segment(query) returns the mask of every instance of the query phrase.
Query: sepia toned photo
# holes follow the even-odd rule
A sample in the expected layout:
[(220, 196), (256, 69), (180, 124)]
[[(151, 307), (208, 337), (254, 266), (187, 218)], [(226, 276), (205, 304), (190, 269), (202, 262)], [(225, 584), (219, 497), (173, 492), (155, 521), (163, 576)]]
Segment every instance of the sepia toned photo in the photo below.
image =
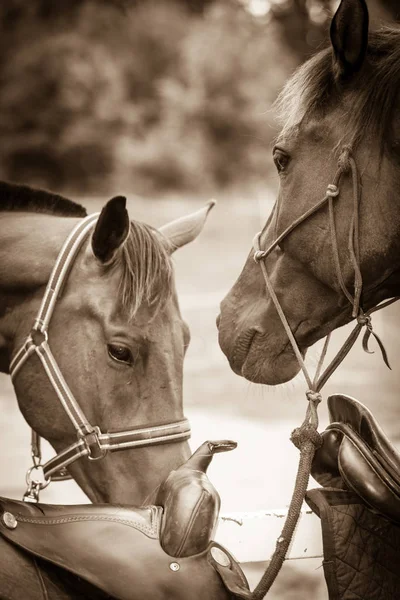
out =
[(400, 380), (399, 376), (400, 278), (397, 265), (400, 255), (400, 117), (400, 4), (394, 0), (2, 0), (0, 12), (0, 600), (400, 600)]

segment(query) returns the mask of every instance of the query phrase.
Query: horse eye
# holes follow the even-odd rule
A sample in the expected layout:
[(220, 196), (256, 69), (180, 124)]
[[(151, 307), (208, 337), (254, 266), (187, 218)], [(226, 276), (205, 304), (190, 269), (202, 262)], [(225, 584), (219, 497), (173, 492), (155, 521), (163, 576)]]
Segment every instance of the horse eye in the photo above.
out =
[(286, 168), (289, 163), (290, 158), (288, 154), (287, 154), (281, 150), (277, 149), (274, 149), (273, 155), (273, 159), (276, 167), (278, 171), (278, 173), (281, 173)]
[(133, 359), (131, 351), (127, 347), (120, 345), (108, 344), (107, 349), (108, 347), (108, 353), (111, 358), (117, 362), (126, 364), (131, 365), (133, 364)]

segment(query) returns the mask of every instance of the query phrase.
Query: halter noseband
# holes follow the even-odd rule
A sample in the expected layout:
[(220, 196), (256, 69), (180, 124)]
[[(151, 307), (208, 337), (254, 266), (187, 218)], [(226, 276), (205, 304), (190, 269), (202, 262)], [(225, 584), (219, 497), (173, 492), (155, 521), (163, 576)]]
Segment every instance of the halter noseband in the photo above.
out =
[[(317, 394), (348, 353), (358, 337), (362, 327), (366, 327), (363, 343), (364, 350), (368, 352), (368, 340), (371, 334), (375, 337), (382, 353), (383, 359), (390, 369), (385, 349), (380, 339), (373, 331), (371, 321), (371, 314), (377, 310), (383, 308), (400, 298), (392, 298), (365, 312), (361, 308), (360, 303), (363, 284), (360, 266), (359, 233), (359, 217), (360, 189), (358, 172), (356, 163), (351, 153), (351, 147), (345, 146), (340, 154), (337, 170), (332, 184), (328, 185), (325, 195), (322, 199), (300, 216), (280, 234), (266, 250), (262, 250), (260, 246), (261, 232), (256, 235), (253, 243), (254, 247), (254, 260), (260, 265), (267, 288), (306, 380), (309, 390)], [(302, 356), (289, 324), (271, 283), (265, 264), (265, 260), (278, 245), (285, 238), (298, 226), (319, 210), (328, 203), (329, 217), (329, 226), (336, 276), (343, 293), (352, 306), (352, 317), (357, 319), (357, 325), (333, 360), (320, 376), (319, 372), (322, 366), (322, 361), (325, 356), (329, 340), (329, 335), (327, 336), (321, 358), (316, 375), (312, 381), (307, 369)], [(345, 283), (341, 268), (334, 214), (334, 202), (340, 195), (339, 184), (343, 175), (351, 170), (353, 190), (353, 212), (350, 224), (348, 245), (350, 257), (354, 272), (354, 296), (350, 292)]]
[[(299, 517), (309, 478), (315, 450), (322, 444), (322, 439), (317, 430), (318, 426), (317, 408), (321, 398), (320, 390), (340, 364), (353, 346), (364, 326), (366, 330), (363, 341), (363, 348), (368, 352), (368, 340), (371, 334), (376, 338), (385, 362), (389, 366), (385, 350), (381, 341), (372, 329), (371, 314), (375, 311), (383, 308), (396, 301), (399, 297), (391, 298), (365, 312), (360, 307), (362, 288), (362, 277), (360, 267), (359, 236), (359, 212), (360, 190), (357, 166), (349, 147), (344, 147), (339, 159), (338, 167), (333, 183), (328, 185), (325, 196), (284, 230), (266, 250), (262, 250), (260, 246), (261, 232), (256, 235), (254, 241), (254, 259), (260, 265), (267, 289), (274, 304), (307, 383), (309, 389), (306, 393), (308, 404), (306, 415), (302, 425), (292, 432), (291, 440), (301, 452), (295, 486), (282, 532), (277, 541), (275, 550), (261, 579), (251, 596), (253, 600), (261, 600), (266, 595), (277, 575), (286, 556)], [(328, 203), (330, 234), (336, 274), (341, 290), (352, 306), (352, 316), (357, 318), (357, 324), (344, 343), (342, 347), (324, 371), (320, 374), (331, 334), (326, 337), (314, 378), (310, 377), (299, 348), (288, 321), (274, 290), (266, 267), (265, 260), (281, 241), (291, 233), (295, 228), (325, 205)], [(340, 263), (337, 235), (335, 225), (333, 205), (340, 192), (339, 185), (342, 175), (351, 170), (353, 189), (353, 215), (350, 223), (349, 242), (350, 257), (354, 271), (354, 295), (352, 295), (345, 284)]]
[(10, 374), (14, 382), (18, 373), (31, 355), (36, 354), (39, 358), (47, 376), (60, 402), (77, 432), (77, 441), (69, 446), (43, 465), (41, 463), (40, 437), (32, 429), (32, 453), (33, 465), (27, 472), (28, 489), (24, 496), (24, 500), (37, 503), (40, 490), (45, 488), (53, 480), (62, 480), (71, 478), (65, 468), (79, 458), (86, 456), (91, 460), (102, 459), (108, 451), (113, 451), (187, 440), (190, 436), (190, 426), (187, 419), (165, 424), (149, 426), (110, 433), (103, 433), (98, 426), (91, 426), (65, 380), (50, 348), (48, 337), (48, 329), (57, 300), (67, 279), (72, 266), (85, 240), (98, 219), (99, 213), (95, 213), (80, 221), (67, 238), (58, 256), (46, 288), (40, 308), (31, 331), (26, 340), (14, 357), (10, 364)]

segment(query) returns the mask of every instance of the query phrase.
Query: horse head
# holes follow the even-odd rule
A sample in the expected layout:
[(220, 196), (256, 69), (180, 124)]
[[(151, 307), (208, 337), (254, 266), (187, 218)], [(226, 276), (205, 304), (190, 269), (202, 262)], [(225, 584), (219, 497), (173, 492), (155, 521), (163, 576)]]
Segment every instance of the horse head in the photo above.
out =
[[(184, 354), (189, 342), (189, 331), (180, 314), (175, 288), (171, 257), (174, 250), (192, 241), (200, 232), (212, 204), (195, 213), (156, 230), (145, 224), (129, 220), (124, 197), (115, 197), (106, 204), (97, 219), (61, 216), (57, 207), (51, 214), (7, 210), (0, 213), (2, 223), (0, 239), (1, 271), (0, 365), (4, 372), (12, 371), (14, 385), (21, 412), (32, 429), (48, 440), (66, 462), (70, 473), (92, 501), (137, 504), (153, 500), (160, 483), (189, 457), (189, 427), (183, 415), (182, 396), (182, 375)], [(80, 245), (68, 270), (59, 250), (72, 231), (81, 231)], [(60, 289), (48, 282), (50, 274), (54, 275), (57, 265), (64, 273)], [(8, 195), (44, 194), (8, 185)], [(68, 448), (72, 444), (79, 459), (68, 464)], [(46, 303), (52, 304), (51, 317), (44, 317)], [(48, 327), (40, 329), (46, 319)]]
[[(329, 47), (321, 51), (299, 68), (286, 85), (277, 104), (283, 127), (273, 148), (273, 158), (280, 180), (279, 193), (274, 207), (257, 241), (256, 250), (271, 250), (257, 255), (262, 262), (303, 357), (312, 344), (356, 317), (363, 318), (366, 312), (383, 300), (399, 294), (400, 218), (398, 196), (400, 123), (398, 109), (398, 95), (400, 79), (400, 29), (388, 28), (368, 33), (368, 9), (364, 0), (342, 0), (331, 24)], [(222, 303), (219, 324), (220, 345), (235, 372), (253, 381), (274, 385), (292, 379), (299, 370), (299, 365), (270, 294), (266, 292), (265, 280), (252, 250), (238, 279)]]

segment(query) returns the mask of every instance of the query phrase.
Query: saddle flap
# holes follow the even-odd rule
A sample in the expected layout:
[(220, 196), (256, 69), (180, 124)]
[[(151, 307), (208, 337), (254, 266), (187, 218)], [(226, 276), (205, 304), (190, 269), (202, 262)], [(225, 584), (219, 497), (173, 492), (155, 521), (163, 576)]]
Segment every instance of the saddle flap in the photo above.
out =
[(400, 456), (390, 442), (368, 408), (352, 398), (338, 394), (327, 398), (331, 423), (322, 434), (323, 444), (315, 453), (311, 474), (323, 487), (332, 487), (344, 490), (353, 490), (370, 508), (396, 523), (400, 523), (400, 480), (398, 474), (400, 466)]
[(341, 477), (338, 464), (338, 460), (339, 450), (342, 439), (342, 435), (335, 431), (331, 430), (325, 430), (321, 435), (323, 444), (316, 450), (314, 457), (311, 470), (311, 474), (318, 483), (324, 487), (328, 487), (344, 489), (346, 486)]
[(400, 454), (395, 448), (369, 409), (357, 400), (349, 396), (341, 394), (334, 394), (328, 398), (328, 406), (331, 423), (342, 423), (348, 425), (367, 445), (381, 463), (384, 468), (389, 472), (394, 479), (398, 479), (400, 463)]
[(28, 553), (58, 566), (82, 578), (113, 597), (122, 600), (164, 600), (168, 597), (178, 600), (185, 600), (189, 597), (194, 600), (232, 600), (231, 591), (224, 584), (223, 578), (218, 574), (212, 559), (212, 553), (217, 546), (226, 558), (226, 563), (221, 566), (224, 572), (232, 572), (232, 578), (238, 587), (246, 587), (247, 583), (233, 556), (212, 541), (202, 553), (186, 558), (171, 557), (160, 547), (159, 534), (163, 508), (154, 506), (137, 509), (122, 506), (94, 505), (59, 507), (38, 504), (34, 505), (7, 499), (0, 499), (0, 536)]
[(339, 453), (338, 461), (340, 472), (349, 489), (355, 492), (373, 509), (397, 523), (400, 523), (400, 488), (375, 457), (366, 444), (363, 444), (361, 439), (355, 439), (350, 436), (344, 436)]

